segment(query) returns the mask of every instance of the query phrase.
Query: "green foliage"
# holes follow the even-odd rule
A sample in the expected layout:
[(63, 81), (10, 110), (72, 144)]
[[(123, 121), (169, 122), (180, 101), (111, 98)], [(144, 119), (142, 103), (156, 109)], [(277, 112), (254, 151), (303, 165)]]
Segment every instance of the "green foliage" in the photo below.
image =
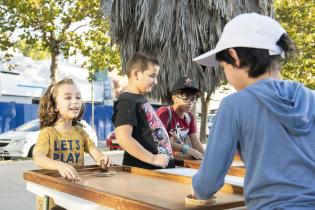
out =
[[(12, 45), (7, 37), (15, 31), (20, 31), (19, 39), (24, 40), (27, 45), (36, 46), (40, 47), (50, 52), (53, 61), (57, 61), (57, 57), (61, 52), (67, 58), (74, 55), (81, 54), (87, 57), (82, 67), (88, 68), (91, 76), (96, 71), (112, 68), (120, 68), (120, 60), (116, 48), (111, 45), (110, 38), (105, 34), (108, 30), (108, 22), (102, 16), (99, 6), (100, 2), (96, 0), (7, 0), (0, 0), (0, 45), (1, 49), (6, 49)], [(54, 75), (55, 67), (52, 62), (51, 74)], [(5, 37), (3, 34), (7, 34)]]
[[(0, 3), (0, 51), (5, 51), (9, 48), (12, 47), (12, 43), (10, 41), (10, 37), (11, 37), (14, 30), (14, 27), (12, 27), (16, 22), (12, 19), (10, 19), (6, 13), (5, 9)], [(3, 62), (7, 61), (11, 59), (12, 55), (6, 53), (2, 56), (4, 57), (0, 57), (0, 61)]]
[(309, 87), (315, 89), (315, 21), (315, 0), (276, 0), (275, 5), (276, 17), (282, 25), (286, 30), (291, 38), (292, 38), (298, 49), (298, 55), (296, 59), (291, 61), (286, 62), (283, 66), (282, 70), (282, 74), (284, 78), (300, 81)]
[(25, 56), (30, 57), (35, 60), (41, 60), (50, 58), (50, 54), (48, 50), (47, 49), (43, 49), (41, 42), (37, 42), (31, 45), (26, 43), (26, 41), (22, 40), (18, 40), (16, 43), (15, 41), (14, 48), (20, 49), (18, 50)]
[[(87, 37), (86, 42), (90, 43), (89, 44), (82, 46), (80, 53), (84, 56), (89, 58), (89, 60), (84, 62), (83, 66), (89, 69), (90, 73), (90, 80), (93, 79), (94, 73), (100, 70), (111, 70), (115, 68), (121, 69), (121, 63), (119, 54), (119, 50), (117, 46), (112, 44), (111, 41), (109, 34), (108, 36), (109, 25), (108, 21), (101, 20), (96, 18), (91, 24), (93, 26), (99, 26), (97, 30), (91, 30), (84, 33), (84, 36)], [(81, 43), (78, 44), (81, 45)]]

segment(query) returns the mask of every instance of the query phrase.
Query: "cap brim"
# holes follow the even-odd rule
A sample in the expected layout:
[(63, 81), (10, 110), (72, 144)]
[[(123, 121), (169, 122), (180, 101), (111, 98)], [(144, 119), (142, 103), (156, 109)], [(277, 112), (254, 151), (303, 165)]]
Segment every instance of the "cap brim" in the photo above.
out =
[(175, 89), (172, 91), (181, 90), (192, 90), (198, 92), (200, 92), (200, 90), (196, 88), (192, 87), (182, 87), (184, 88)]
[(219, 51), (216, 49), (214, 49), (201, 55), (195, 58), (193, 58), (193, 61), (205, 66), (213, 67), (217, 67), (219, 64), (215, 57), (216, 57), (216, 53)]

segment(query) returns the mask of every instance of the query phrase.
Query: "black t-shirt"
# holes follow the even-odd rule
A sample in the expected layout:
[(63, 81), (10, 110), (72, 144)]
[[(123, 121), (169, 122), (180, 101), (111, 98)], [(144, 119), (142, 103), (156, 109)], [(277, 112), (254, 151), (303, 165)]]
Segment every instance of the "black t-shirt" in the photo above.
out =
[[(112, 119), (114, 126), (117, 127), (123, 125), (129, 125), (133, 126), (132, 137), (138, 141), (145, 149), (149, 151), (153, 154), (167, 154), (170, 159), (167, 168), (171, 168), (175, 167), (172, 152), (170, 141), (166, 130), (150, 103), (146, 100), (144, 96), (140, 94), (135, 94), (127, 92), (123, 92), (118, 98), (114, 105), (114, 113)], [(127, 152), (125, 151), (123, 160), (123, 164), (125, 165), (144, 168), (151, 169), (155, 169), (160, 168), (144, 162), (132, 156)]]

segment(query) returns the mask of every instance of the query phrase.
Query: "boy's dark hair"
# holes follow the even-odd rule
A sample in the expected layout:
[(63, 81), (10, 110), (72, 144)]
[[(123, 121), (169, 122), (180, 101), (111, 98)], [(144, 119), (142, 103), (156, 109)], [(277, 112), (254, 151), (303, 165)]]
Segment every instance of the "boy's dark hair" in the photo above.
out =
[(133, 54), (128, 61), (126, 67), (126, 73), (128, 77), (129, 77), (132, 70), (136, 68), (140, 70), (142, 72), (148, 69), (149, 68), (149, 64), (151, 64), (159, 66), (159, 64), (158, 60), (151, 55), (143, 52), (137, 52)]
[[(281, 55), (269, 55), (269, 51), (265, 49), (252, 48), (240, 47), (234, 47), (240, 60), (240, 65), (236, 66), (235, 61), (229, 53), (229, 49), (224, 50), (216, 54), (216, 61), (224, 61), (236, 67), (240, 68), (245, 67), (249, 67), (248, 76), (251, 78), (256, 78), (270, 70), (271, 65), (277, 62), (281, 59)], [(287, 34), (283, 34), (280, 38), (277, 43), (284, 51), (285, 55), (285, 59), (294, 55), (295, 50), (295, 46)]]

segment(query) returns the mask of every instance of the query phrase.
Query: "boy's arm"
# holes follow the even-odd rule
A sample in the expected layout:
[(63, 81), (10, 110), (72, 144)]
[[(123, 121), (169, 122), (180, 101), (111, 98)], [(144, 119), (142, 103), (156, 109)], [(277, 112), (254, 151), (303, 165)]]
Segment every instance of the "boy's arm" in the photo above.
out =
[(41, 152), (35, 150), (34, 159), (34, 164), (39, 167), (41, 168), (53, 170), (58, 170), (61, 176), (68, 179), (73, 180), (78, 180), (79, 178), (79, 177), (74, 167), (66, 163), (48, 158), (45, 153)]
[(190, 140), (193, 148), (197, 150), (201, 153), (204, 154), (204, 148), (202, 144), (201, 143), (201, 142), (196, 133), (193, 133), (189, 135)]
[(200, 152), (200, 153), (204, 154), (204, 148), (197, 134), (197, 125), (195, 116), (190, 113), (188, 113), (191, 119), (191, 121), (189, 125), (189, 132), (188, 134), (193, 148)]
[(89, 151), (89, 153), (92, 157), (97, 163), (99, 165), (100, 165), (100, 161), (103, 160), (104, 160), (105, 164), (108, 166), (110, 166), (111, 162), (110, 158), (102, 153), (98, 148), (94, 147)]
[(118, 144), (131, 155), (140, 160), (147, 163), (160, 167), (165, 168), (168, 164), (168, 156), (164, 154), (157, 154), (155, 155), (153, 154), (147, 150), (132, 137), (132, 133), (133, 127), (130, 125), (122, 125), (115, 128), (115, 133)]
[(201, 164), (199, 169), (192, 179), (192, 183), (194, 194), (198, 199), (207, 199), (223, 186), (224, 182), (224, 179), (233, 160), (234, 155), (237, 149), (237, 145), (239, 136), (237, 115), (233, 105), (236, 102), (230, 98), (225, 98), (221, 103), (218, 113), (217, 113), (215, 122), (209, 135), (207, 146), (204, 158)]
[(175, 151), (181, 152), (180, 151), (182, 150), (183, 144), (179, 144), (174, 142), (174, 137), (170, 137), (172, 150)]
[[(201, 152), (197, 149), (195, 147), (193, 144), (193, 141), (197, 141), (195, 139), (190, 139), (192, 143), (192, 147), (189, 147), (187, 151), (184, 153), (182, 154), (191, 156), (196, 159), (201, 160), (203, 159), (203, 153)], [(171, 144), (173, 151), (185, 152), (183, 150), (184, 144), (179, 144), (173, 141), (171, 141)], [(171, 131), (172, 136), (171, 140), (175, 139), (177, 138), (175, 134), (172, 132)], [(196, 135), (197, 140), (198, 142), (199, 141), (197, 137)], [(202, 149), (203, 149), (202, 145), (201, 144)], [(200, 142), (198, 143), (202, 144)]]

